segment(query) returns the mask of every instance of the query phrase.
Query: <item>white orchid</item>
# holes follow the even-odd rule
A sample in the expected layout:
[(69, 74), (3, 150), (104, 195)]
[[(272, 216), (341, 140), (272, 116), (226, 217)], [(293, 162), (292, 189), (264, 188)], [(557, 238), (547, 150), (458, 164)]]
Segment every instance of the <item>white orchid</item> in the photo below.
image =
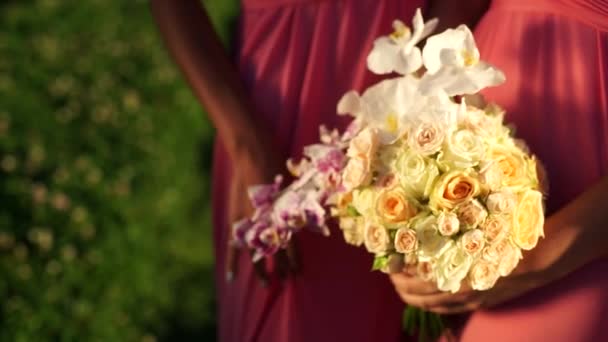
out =
[(438, 89), (443, 89), (449, 96), (475, 93), (486, 87), (504, 83), (505, 77), (501, 71), (489, 64), (479, 60), (479, 53), (472, 33), (466, 25), (461, 25), (454, 29), (448, 29), (442, 33), (429, 37), (423, 50), (422, 55), (423, 62), (427, 72), (421, 81), (420, 89), (423, 94), (432, 93)]
[(339, 114), (351, 114), (362, 121), (369, 126), (378, 130), (379, 141), (383, 144), (389, 144), (394, 142), (404, 134), (407, 128), (408, 116), (420, 95), (418, 91), (418, 80), (411, 76), (388, 79), (380, 82), (367, 89), (361, 96), (355, 91), (351, 91), (345, 94), (339, 102), (337, 110)]
[(435, 28), (437, 24), (437, 19), (432, 19), (425, 23), (422, 17), (420, 9), (417, 10), (412, 20), (413, 28), (413, 32), (402, 22), (398, 20), (393, 21), (393, 27), (394, 31), (388, 36), (384, 36), (375, 40), (373, 48), (367, 59), (368, 69), (377, 74), (386, 74), (394, 72), (404, 75), (408, 74), (417, 70), (422, 66), (422, 55), (420, 49), (415, 45), (428, 36)]

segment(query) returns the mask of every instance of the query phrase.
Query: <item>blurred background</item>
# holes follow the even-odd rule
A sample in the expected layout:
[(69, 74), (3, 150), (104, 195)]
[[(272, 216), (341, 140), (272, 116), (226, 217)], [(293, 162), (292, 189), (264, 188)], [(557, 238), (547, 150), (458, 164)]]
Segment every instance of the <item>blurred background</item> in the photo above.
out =
[[(213, 129), (164, 48), (145, 0), (3, 0), (0, 7), (0, 341), (211, 341), (215, 339), (214, 305), (209, 197), (209, 174)], [(205, 0), (206, 5), (219, 32), (227, 45), (235, 22), (238, 0)]]

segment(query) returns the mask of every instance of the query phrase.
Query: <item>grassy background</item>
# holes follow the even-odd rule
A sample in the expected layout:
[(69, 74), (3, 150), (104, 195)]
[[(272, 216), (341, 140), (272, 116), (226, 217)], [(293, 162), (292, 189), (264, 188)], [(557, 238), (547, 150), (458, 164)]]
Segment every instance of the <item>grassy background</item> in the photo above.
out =
[[(212, 250), (208, 190), (211, 145), (213, 130), (195, 99), (170, 60), (159, 38), (145, 0), (14, 0), (0, 3), (0, 273), (0, 341), (197, 341), (214, 339), (215, 331), (212, 279)], [(222, 38), (228, 44), (236, 14), (236, 0), (207, 0), (205, 4)]]

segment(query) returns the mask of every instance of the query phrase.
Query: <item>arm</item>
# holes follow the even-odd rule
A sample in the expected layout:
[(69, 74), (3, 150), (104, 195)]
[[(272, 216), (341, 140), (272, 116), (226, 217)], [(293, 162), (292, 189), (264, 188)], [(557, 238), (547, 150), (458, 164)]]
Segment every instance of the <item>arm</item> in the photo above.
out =
[(446, 29), (451, 27), (455, 27), (461, 24), (467, 24), (472, 30), (489, 7), (490, 0), (431, 0), (429, 6), (429, 13), (428, 17), (435, 17), (440, 19), (436, 32), (441, 32)]
[[(214, 30), (204, 9), (199, 0), (151, 0), (151, 8), (163, 38), (172, 56), (182, 71), (197, 97), (204, 105), (231, 159), (244, 167), (239, 169), (248, 172), (240, 172), (243, 180), (246, 185), (271, 181), (278, 164), (269, 155), (273, 141), (268, 130), (260, 120), (254, 120), (252, 113), (252, 106), (237, 73)], [(267, 168), (269, 172), (261, 172), (258, 168)]]

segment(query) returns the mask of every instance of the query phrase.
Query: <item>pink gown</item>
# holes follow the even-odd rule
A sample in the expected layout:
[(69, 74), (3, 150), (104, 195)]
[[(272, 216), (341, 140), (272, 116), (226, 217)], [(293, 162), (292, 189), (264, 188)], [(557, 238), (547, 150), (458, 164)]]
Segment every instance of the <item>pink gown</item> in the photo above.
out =
[[(343, 128), (346, 120), (335, 115), (336, 105), (342, 94), (351, 89), (361, 90), (375, 80), (365, 68), (365, 60), (375, 38), (392, 30), (392, 21), (397, 18), (409, 23), (416, 8), (422, 6), (423, 0), (242, 0), (242, 12), (240, 20), (240, 38), (237, 61), (243, 79), (260, 114), (259, 120), (265, 121), (280, 138), (280, 148), (298, 157), (303, 146), (318, 141), (319, 124)], [(302, 269), (299, 275), (281, 286), (275, 278), (268, 288), (262, 288), (253, 273), (247, 253), (240, 255), (238, 277), (229, 285), (224, 280), (225, 253), (230, 223), (226, 221), (226, 191), (234, 168), (219, 141), (215, 144), (213, 174), (213, 214), (219, 330), (218, 337), (222, 342), (279, 341), (298, 342), (349, 341), (397, 341), (401, 339), (401, 314), (403, 306), (386, 275), (370, 271), (373, 257), (362, 249), (346, 245), (340, 232), (334, 228), (330, 238), (305, 232), (298, 236), (298, 247)]]
[[(487, 91), (487, 96), (507, 109), (507, 120), (516, 125), (518, 135), (526, 140), (532, 149), (546, 165), (551, 186), (548, 202), (548, 216), (566, 204), (608, 174), (608, 0), (494, 0), (489, 10), (476, 29), (475, 34), (482, 58), (498, 66), (505, 72), (507, 79), (505, 84)], [(555, 342), (608, 341), (608, 260), (598, 260), (576, 271), (568, 277), (532, 292), (497, 308), (473, 314), (465, 327), (461, 337), (461, 341), (550, 341)]]

